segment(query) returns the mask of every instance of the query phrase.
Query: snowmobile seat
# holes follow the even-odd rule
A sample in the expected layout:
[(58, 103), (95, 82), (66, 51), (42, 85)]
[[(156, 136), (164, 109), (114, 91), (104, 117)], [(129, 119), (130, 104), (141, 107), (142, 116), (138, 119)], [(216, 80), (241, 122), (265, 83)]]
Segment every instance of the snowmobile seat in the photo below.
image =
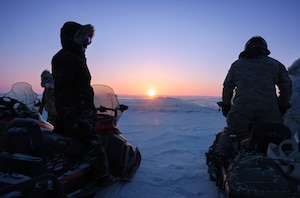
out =
[(44, 155), (61, 154), (66, 153), (64, 154), (72, 155), (70, 156), (81, 158), (84, 154), (84, 149), (82, 143), (80, 142), (76, 139), (63, 135), (56, 133), (53, 131), (46, 130), (42, 130), (43, 134), (44, 141), (47, 146), (45, 150), (45, 151)]
[(4, 131), (6, 140), (6, 145), (4, 150), (10, 153), (19, 153), (26, 154), (34, 156), (41, 156), (44, 152), (46, 147), (41, 130), (37, 122), (32, 119), (20, 118), (16, 118), (9, 123), (8, 123)]
[(252, 128), (249, 139), (249, 147), (246, 149), (249, 151), (254, 151), (258, 153), (267, 153), (267, 151), (269, 143), (279, 144), (282, 141), (286, 139), (291, 139), (291, 135), (290, 131), (288, 127), (282, 124), (267, 123), (263, 124), (256, 125)]
[(65, 153), (78, 158), (82, 157), (84, 152), (83, 146), (81, 142), (73, 138), (58, 134), (52, 131), (46, 130), (45, 129), (41, 130), (37, 122), (33, 119), (20, 118), (16, 118), (9, 123), (5, 129), (5, 136), (6, 142), (5, 151), (11, 153), (20, 153), (35, 156), (50, 156), (54, 154), (61, 154)]

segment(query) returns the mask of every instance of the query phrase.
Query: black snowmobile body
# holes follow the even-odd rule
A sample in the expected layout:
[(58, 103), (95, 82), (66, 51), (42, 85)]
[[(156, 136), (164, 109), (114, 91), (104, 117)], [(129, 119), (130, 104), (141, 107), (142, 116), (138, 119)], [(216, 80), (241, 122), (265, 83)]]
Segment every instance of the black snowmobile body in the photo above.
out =
[[(100, 189), (94, 183), (94, 177), (92, 169), (93, 159), (93, 155), (86, 151), (80, 141), (75, 139), (58, 134), (52, 131), (54, 127), (44, 120), (40, 114), (34, 109), (34, 105), (30, 108), (27, 101), (16, 97), (17, 93), (11, 94), (11, 93), (3, 96), (0, 100), (0, 117), (2, 125), (1, 134), (1, 141), (2, 151), (0, 154), (0, 196), (7, 197), (86, 197), (97, 192)], [(119, 181), (127, 181), (132, 179), (140, 164), (141, 158), (140, 152), (136, 147), (135, 151), (115, 125), (125, 108), (125, 105), (120, 105), (112, 89), (105, 85), (95, 85), (95, 104), (98, 108), (97, 117), (97, 132), (102, 135), (107, 137), (107, 153), (112, 174), (116, 177), (120, 178)], [(16, 92), (24, 93), (24, 88), (19, 87), (25, 84), (28, 88), (28, 83), (18, 83), (18, 90), (22, 90)], [(101, 97), (102, 103), (96, 101)], [(110, 96), (105, 99), (102, 96)], [(12, 91), (16, 91), (13, 86)], [(105, 130), (102, 125), (106, 126)]]

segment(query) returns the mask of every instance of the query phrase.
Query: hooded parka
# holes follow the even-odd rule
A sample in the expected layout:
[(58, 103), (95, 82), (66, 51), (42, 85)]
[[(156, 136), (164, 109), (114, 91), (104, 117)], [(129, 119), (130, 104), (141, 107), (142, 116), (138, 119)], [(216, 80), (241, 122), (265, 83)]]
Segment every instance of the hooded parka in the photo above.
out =
[(86, 36), (92, 37), (94, 32), (93, 26), (89, 25), (82, 25), (75, 22), (66, 22), (61, 29), (60, 33), (62, 49), (56, 54), (54, 56), (52, 60), (52, 74), (54, 79), (55, 89), (55, 101), (57, 113), (56, 130), (59, 133), (71, 134), (76, 135), (81, 125), (90, 129), (84, 131), (93, 131), (95, 113), (95, 109), (93, 101), (94, 93), (90, 84), (91, 76), (86, 63), (85, 51), (86, 45), (83, 43)]
[(60, 35), (62, 48), (52, 59), (52, 72), (54, 80), (55, 90), (55, 101), (57, 112), (57, 116), (55, 128), (55, 132), (64, 134), (80, 140), (89, 151), (89, 153), (93, 153), (97, 158), (93, 162), (94, 172), (96, 183), (101, 186), (104, 185), (111, 184), (113, 178), (110, 173), (105, 147), (105, 141), (98, 135), (96, 135), (95, 127), (96, 111), (93, 101), (94, 97), (94, 93), (90, 84), (91, 80), (91, 76), (86, 62), (85, 49), (90, 43), (94, 33), (94, 29), (92, 25), (82, 25), (75, 22), (66, 22), (61, 29)]

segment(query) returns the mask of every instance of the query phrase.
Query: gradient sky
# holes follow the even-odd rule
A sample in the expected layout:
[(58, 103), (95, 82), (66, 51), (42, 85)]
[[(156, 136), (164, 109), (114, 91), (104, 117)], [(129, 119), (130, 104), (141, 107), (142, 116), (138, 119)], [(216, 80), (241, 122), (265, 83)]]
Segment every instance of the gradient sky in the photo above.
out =
[(92, 77), (92, 84), (106, 84), (112, 87), (117, 94), (146, 94), (149, 89), (155, 89), (158, 95), (185, 95), (208, 96), (220, 96), (222, 91), (222, 84), (232, 62), (236, 60), (239, 54), (243, 49), (245, 44), (252, 36), (259, 35), (265, 38), (271, 52), (270, 56), (277, 59), (287, 67), (300, 57), (300, 28), (299, 24), (300, 16), (300, 0), (253, 0), (249, 1), (235, 0), (222, 1), (218, 0), (93, 0), (86, 1), (68, 0), (54, 0), (50, 1), (32, 0), (1, 0), (0, 5), (1, 44), (0, 53), (0, 93), (7, 93), (14, 83), (24, 81), (32, 84), (34, 92), (41, 93), (40, 80), (40, 74), (45, 69), (51, 70), (51, 58), (61, 48), (59, 35), (60, 29), (66, 21), (75, 21), (82, 24), (93, 24), (96, 30), (92, 44), (87, 48), (86, 55), (88, 64)]

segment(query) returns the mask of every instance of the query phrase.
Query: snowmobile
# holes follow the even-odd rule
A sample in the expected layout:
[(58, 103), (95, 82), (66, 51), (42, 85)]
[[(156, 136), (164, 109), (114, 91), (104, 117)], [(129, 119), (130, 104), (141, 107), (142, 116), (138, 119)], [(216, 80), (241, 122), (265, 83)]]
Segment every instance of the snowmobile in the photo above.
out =
[[(258, 197), (263, 198), (289, 198), (300, 197), (300, 162), (300, 158), (298, 144), (292, 139), (290, 131), (286, 126), (281, 124), (266, 123), (264, 124), (254, 124), (249, 127), (249, 136), (238, 143), (232, 136), (233, 148), (230, 152), (230, 156), (225, 159), (216, 156), (215, 151), (218, 141), (224, 130), (219, 131), (215, 135), (215, 139), (206, 153), (206, 163), (210, 180), (214, 182), (221, 192), (228, 198), (237, 198), (241, 197), (248, 198)], [(289, 158), (281, 159), (274, 156), (274, 151), (278, 157), (280, 153), (288, 154), (295, 153), (298, 159), (294, 158)], [(275, 145), (277, 149), (271, 150), (270, 145)], [(292, 177), (294, 173), (299, 178)], [(273, 151), (273, 155), (269, 154)]]
[[(92, 165), (95, 158), (89, 151), (85, 150), (80, 141), (54, 132), (52, 125), (43, 119), (36, 109), (38, 103), (37, 96), (32, 90), (30, 84), (21, 82), (13, 85), (12, 90), (0, 98), (0, 119), (2, 124), (1, 133), (0, 176), (0, 197), (85, 197), (92, 196), (105, 187), (97, 187), (94, 180), (94, 175), (92, 169)], [(117, 182), (126, 182), (131, 180), (134, 176), (141, 162), (141, 155), (138, 148), (133, 149), (132, 145), (129, 143), (116, 126), (118, 120), (122, 114), (128, 107), (119, 103), (117, 98), (112, 89), (105, 85), (93, 85), (95, 96), (95, 105), (97, 108), (97, 122), (96, 127), (98, 135), (103, 135), (107, 140), (107, 154), (112, 174), (118, 178)]]

